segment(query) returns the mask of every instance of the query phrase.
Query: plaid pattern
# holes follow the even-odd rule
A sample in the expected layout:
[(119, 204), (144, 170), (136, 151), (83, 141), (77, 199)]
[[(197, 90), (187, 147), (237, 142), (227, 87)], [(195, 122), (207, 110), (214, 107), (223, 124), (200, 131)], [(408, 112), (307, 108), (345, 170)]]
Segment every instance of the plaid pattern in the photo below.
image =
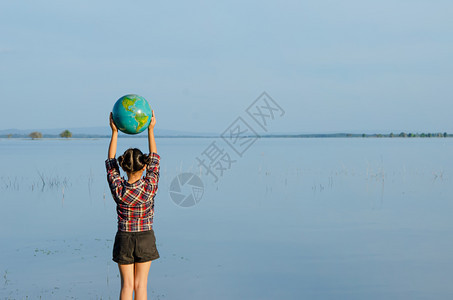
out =
[(154, 210), (154, 198), (158, 188), (159, 175), (160, 171), (160, 156), (156, 153), (150, 153), (151, 162), (146, 168), (146, 175), (136, 182), (131, 184), (127, 182), (124, 178), (120, 177), (119, 167), (116, 159), (108, 159), (105, 161), (107, 172), (107, 178), (113, 198), (117, 204), (118, 226), (119, 231), (135, 232), (146, 231), (152, 229)]

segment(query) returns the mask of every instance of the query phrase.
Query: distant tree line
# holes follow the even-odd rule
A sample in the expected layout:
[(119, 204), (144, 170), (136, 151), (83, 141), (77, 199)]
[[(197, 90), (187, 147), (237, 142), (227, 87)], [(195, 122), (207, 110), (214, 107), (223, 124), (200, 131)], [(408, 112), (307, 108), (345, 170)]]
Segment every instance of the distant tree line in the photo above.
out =
[[(453, 134), (448, 134), (447, 132), (427, 133), (405, 133), (407, 132), (395, 133), (392, 132), (388, 134), (383, 134), (377, 133), (373, 134), (343, 133), (314, 134), (270, 134), (262, 135), (263, 138), (278, 138), (282, 137), (287, 138), (356, 138), (360, 137), (365, 138), (412, 138), (416, 137), (421, 138), (431, 138), (435, 137), (439, 138), (441, 137), (445, 138), (449, 137), (453, 137)], [(0, 134), (0, 138), (24, 138), (29, 137), (33, 139), (38, 139), (43, 138), (43, 133), (36, 131), (29, 134), (5, 134)], [(70, 138), (74, 136), (69, 130), (65, 130), (59, 134), (45, 134), (44, 137), (49, 138)], [(107, 135), (76, 134), (76, 138), (105, 138), (110, 137)], [(188, 137), (190, 136), (170, 136), (168, 137), (181, 138)], [(135, 137), (139, 138), (141, 136), (127, 136), (130, 138)], [(198, 136), (194, 135), (193, 137), (206, 137), (204, 136)]]
[[(423, 138), (428, 137), (448, 137), (448, 133), (444, 132), (445, 133), (440, 132), (432, 133), (416, 133), (408, 132), (410, 133), (402, 132), (397, 135), (395, 135), (392, 131), (391, 133), (387, 135), (379, 134), (374, 135), (377, 137), (391, 137), (389, 138), (396, 137), (405, 137), (403, 138), (410, 137), (419, 137)], [(365, 137), (368, 136), (364, 134), (361, 136)]]
[[(39, 139), (43, 137), (42, 133), (37, 131), (31, 133), (29, 135), (27, 135), (33, 139)], [(72, 137), (72, 133), (69, 130), (65, 130), (58, 135), (63, 138), (68, 138)], [(13, 136), (10, 134), (8, 134), (7, 137), (10, 138)]]
[(445, 138), (450, 136), (447, 132), (441, 133), (440, 132), (436, 133), (410, 133), (402, 132), (398, 134), (391, 133), (387, 135), (383, 134), (368, 134), (368, 135), (364, 133), (363, 132), (362, 137), (389, 137), (391, 138), (396, 137), (400, 137), (404, 138), (409, 137), (418, 137), (422, 138), (429, 137), (427, 138), (436, 137), (443, 137)]

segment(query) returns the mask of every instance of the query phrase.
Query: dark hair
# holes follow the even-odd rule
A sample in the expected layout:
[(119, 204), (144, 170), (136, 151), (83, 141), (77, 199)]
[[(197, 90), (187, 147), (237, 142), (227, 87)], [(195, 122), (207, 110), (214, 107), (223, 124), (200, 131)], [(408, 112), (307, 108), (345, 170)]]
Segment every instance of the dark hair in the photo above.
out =
[(117, 160), (119, 164), (124, 171), (128, 173), (132, 173), (138, 171), (140, 171), (145, 165), (150, 163), (150, 159), (148, 155), (142, 153), (139, 149), (135, 148), (131, 148), (127, 150), (126, 150), (123, 155), (119, 156)]

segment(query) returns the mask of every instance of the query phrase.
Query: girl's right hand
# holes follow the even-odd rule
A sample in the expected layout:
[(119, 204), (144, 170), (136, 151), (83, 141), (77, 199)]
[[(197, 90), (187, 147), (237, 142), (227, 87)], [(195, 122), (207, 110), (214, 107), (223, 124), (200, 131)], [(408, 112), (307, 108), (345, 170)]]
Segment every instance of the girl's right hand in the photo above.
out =
[(113, 115), (111, 111), (109, 121), (111, 129), (112, 129), (112, 132), (117, 132), (118, 130), (113, 120)]

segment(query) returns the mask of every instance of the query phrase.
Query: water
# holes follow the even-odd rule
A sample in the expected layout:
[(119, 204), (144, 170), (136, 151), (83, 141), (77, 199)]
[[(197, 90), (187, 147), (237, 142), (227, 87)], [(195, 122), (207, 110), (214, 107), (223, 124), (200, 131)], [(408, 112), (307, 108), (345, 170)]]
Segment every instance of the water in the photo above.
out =
[[(160, 258), (151, 264), (148, 291), (150, 299), (443, 299), (453, 298), (453, 288), (450, 282), (453, 277), (453, 186), (452, 139), (260, 139), (247, 150), (243, 157), (237, 157), (221, 139), (160, 139), (156, 142), (161, 158), (161, 177), (156, 201), (154, 226)], [(107, 153), (108, 139), (30, 140), (0, 139), (0, 203), (2, 210), (0, 237), (0, 299), (112, 299), (117, 299), (120, 285), (117, 266), (110, 258), (116, 226), (115, 206), (107, 186), (104, 163)], [(170, 182), (181, 172), (199, 172), (196, 159), (214, 141), (236, 160), (217, 182), (203, 173), (202, 178), (205, 188), (202, 201), (192, 208), (182, 208), (173, 203), (169, 194)], [(118, 154), (130, 147), (147, 148), (147, 139), (124, 139), (119, 139)]]

